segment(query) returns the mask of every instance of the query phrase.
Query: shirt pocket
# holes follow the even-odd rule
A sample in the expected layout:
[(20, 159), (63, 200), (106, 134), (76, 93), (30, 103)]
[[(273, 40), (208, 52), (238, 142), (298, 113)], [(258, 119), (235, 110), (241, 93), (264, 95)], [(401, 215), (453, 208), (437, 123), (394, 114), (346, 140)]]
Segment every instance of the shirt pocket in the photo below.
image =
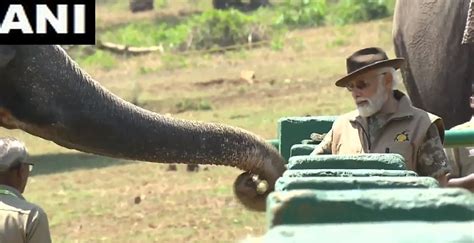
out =
[(405, 162), (408, 168), (413, 170), (416, 168), (412, 165), (411, 164), (413, 160), (413, 147), (411, 143), (407, 142), (397, 142), (395, 143), (389, 147), (389, 153), (393, 153), (400, 154), (405, 160)]

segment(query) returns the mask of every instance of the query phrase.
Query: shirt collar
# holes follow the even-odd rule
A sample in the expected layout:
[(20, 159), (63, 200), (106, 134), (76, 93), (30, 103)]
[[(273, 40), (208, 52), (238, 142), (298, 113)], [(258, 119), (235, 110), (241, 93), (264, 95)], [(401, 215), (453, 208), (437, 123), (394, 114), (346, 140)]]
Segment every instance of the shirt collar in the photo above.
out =
[(20, 192), (16, 189), (10, 186), (1, 184), (0, 186), (0, 190), (6, 190), (12, 193), (19, 198), (25, 200), (25, 199)]

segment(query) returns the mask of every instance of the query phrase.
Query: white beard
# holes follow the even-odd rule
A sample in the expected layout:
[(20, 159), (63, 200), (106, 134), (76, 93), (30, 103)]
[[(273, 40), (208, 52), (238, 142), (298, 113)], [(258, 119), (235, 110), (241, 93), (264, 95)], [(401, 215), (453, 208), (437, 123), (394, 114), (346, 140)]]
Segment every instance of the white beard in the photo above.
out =
[(376, 92), (372, 97), (368, 98), (362, 98), (355, 100), (358, 101), (367, 101), (367, 103), (359, 105), (357, 105), (357, 108), (360, 116), (365, 117), (369, 117), (381, 110), (382, 107), (387, 100), (388, 99), (388, 95), (384, 86), (383, 85), (383, 80), (379, 80), (382, 82), (379, 82), (377, 88)]

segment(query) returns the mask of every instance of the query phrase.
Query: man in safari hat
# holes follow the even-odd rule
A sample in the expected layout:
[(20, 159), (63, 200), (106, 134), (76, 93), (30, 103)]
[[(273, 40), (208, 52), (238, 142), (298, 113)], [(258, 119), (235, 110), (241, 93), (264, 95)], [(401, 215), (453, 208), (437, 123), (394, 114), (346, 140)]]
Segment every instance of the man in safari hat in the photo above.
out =
[(312, 155), (323, 154), (389, 153), (398, 153), (404, 157), (407, 168), (416, 172), (422, 176), (430, 176), (436, 178), (443, 187), (450, 184), (447, 176), (451, 169), (448, 164), (443, 148), (442, 141), (444, 137), (444, 125), (440, 118), (413, 106), (407, 96), (394, 88), (399, 81), (395, 73), (405, 61), (401, 58), (389, 59), (384, 51), (379, 48), (372, 47), (359, 50), (347, 58), (346, 63), (348, 74), (335, 82), (336, 86), (345, 88), (351, 93), (357, 109), (341, 116), (335, 121), (330, 131), (312, 153)]
[(16, 243), (23, 242), (51, 242), (48, 220), (46, 214), (40, 207), (25, 200), (22, 194), (26, 186), (28, 177), (33, 164), (28, 161), (28, 154), (23, 143), (13, 138), (0, 138), (0, 242)]

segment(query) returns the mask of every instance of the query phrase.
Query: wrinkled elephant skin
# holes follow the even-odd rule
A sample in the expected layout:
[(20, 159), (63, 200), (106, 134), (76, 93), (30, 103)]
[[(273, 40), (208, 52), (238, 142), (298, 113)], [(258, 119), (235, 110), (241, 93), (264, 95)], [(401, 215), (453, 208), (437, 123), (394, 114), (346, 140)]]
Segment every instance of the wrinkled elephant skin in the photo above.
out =
[(469, 98), (471, 94), (471, 87), (474, 81), (474, 45), (461, 45), (468, 12), (469, 0), (398, 0), (395, 7), (393, 33), (396, 55), (407, 59), (407, 66), (401, 70), (408, 93), (414, 105), (442, 117), (447, 129), (467, 121), (471, 118), (471, 110), (469, 106)]
[[(284, 161), (277, 151), (259, 137), (242, 129), (224, 125), (182, 120), (160, 115), (137, 107), (119, 98), (102, 87), (87, 74), (58, 46), (0, 46), (0, 126), (12, 129), (21, 129), (29, 133), (52, 141), (62, 146), (86, 152), (118, 158), (165, 163), (210, 164), (232, 166), (258, 175), (269, 182), (271, 191), (275, 181), (285, 171)], [(257, 192), (254, 185), (248, 195), (236, 194), (247, 208), (262, 210), (262, 202), (266, 198), (252, 196)], [(256, 198), (253, 202), (247, 198)], [(237, 185), (242, 184), (236, 180)]]

